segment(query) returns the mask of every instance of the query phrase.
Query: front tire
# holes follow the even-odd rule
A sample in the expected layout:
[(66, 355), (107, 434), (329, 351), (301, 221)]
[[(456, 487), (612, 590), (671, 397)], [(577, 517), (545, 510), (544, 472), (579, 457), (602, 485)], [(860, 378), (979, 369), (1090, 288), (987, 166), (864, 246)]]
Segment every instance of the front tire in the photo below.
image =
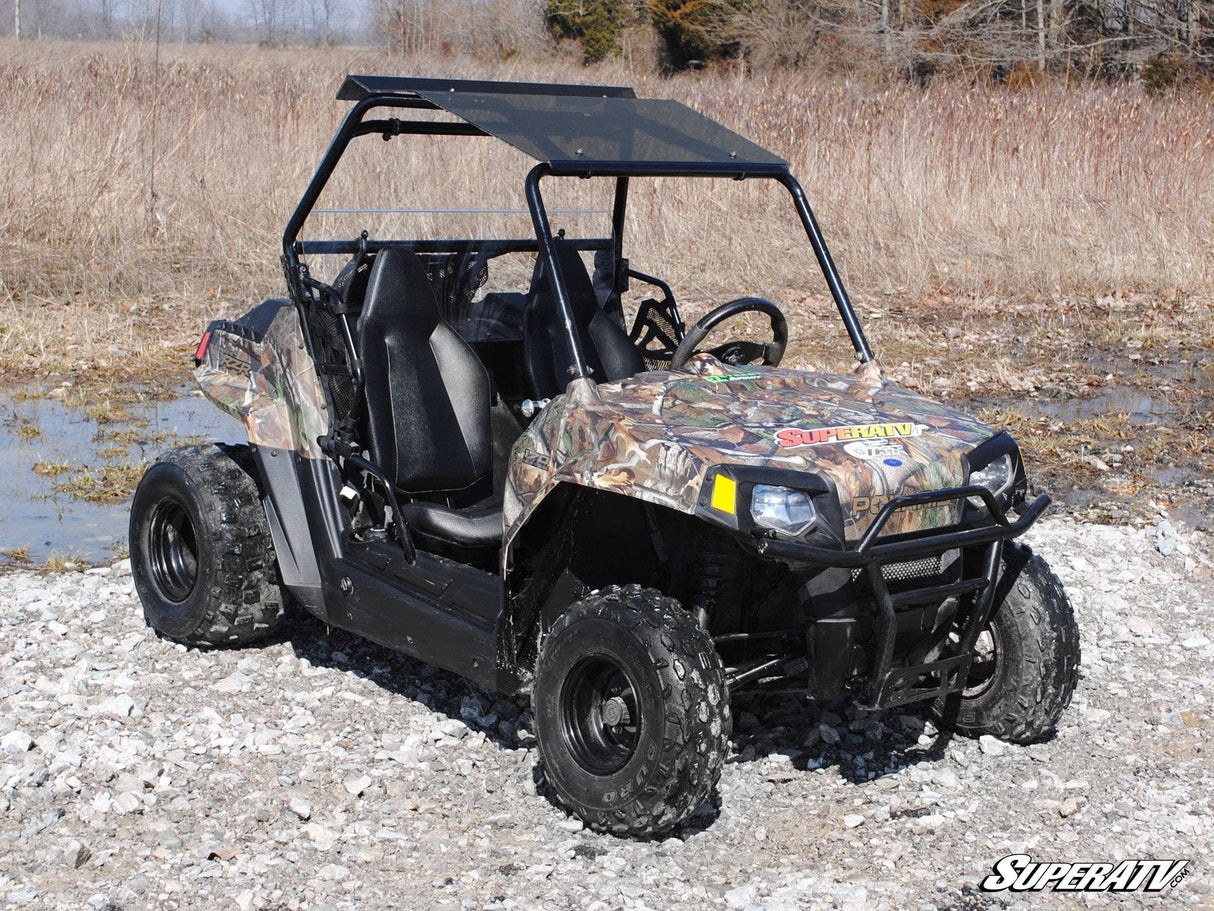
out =
[(562, 802), (594, 830), (634, 836), (656, 835), (687, 818), (707, 798), (719, 778), (727, 750), (731, 719), (724, 669), (709, 637), (677, 601), (651, 589), (631, 585), (606, 588), (573, 605), (554, 625), (544, 641), (537, 663), (533, 697), (538, 745), (545, 776)]
[(998, 580), (992, 614), (976, 645), (974, 660), (965, 690), (935, 703), (932, 713), (941, 726), (972, 737), (988, 734), (1014, 743), (1032, 743), (1050, 735), (1071, 699), (1077, 683), (1081, 652), (1078, 629), (1072, 608), (1061, 583), (1048, 564), (1026, 546), (1008, 542), (1004, 549), (1002, 572)]
[(278, 583), (276, 558), (248, 446), (206, 445), (173, 449), (160, 456), (143, 476), (133, 497), (129, 535), (132, 572), (147, 622), (162, 636), (191, 646), (233, 646), (255, 641), (275, 630), (284, 612), (285, 594)]

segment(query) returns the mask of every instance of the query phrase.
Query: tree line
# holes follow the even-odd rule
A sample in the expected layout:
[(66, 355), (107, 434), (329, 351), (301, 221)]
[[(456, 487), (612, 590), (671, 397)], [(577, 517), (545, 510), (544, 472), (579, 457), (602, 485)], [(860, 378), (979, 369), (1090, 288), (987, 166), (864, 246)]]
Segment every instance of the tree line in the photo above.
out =
[(254, 42), (273, 46), (296, 42), (319, 44), (363, 43), (378, 40), (373, 30), (367, 28), (358, 10), (364, 0), (0, 0), (0, 34), (15, 34), (24, 38), (54, 37), (105, 40), (151, 38), (158, 34), (166, 39), (192, 43), (215, 41)]
[(632, 31), (650, 29), (657, 38), (662, 67), (674, 69), (720, 65), (734, 60), (754, 71), (800, 65), (833, 72), (881, 74), (925, 81), (940, 73), (960, 74), (1000, 81), (1033, 82), (1049, 73), (1118, 80), (1142, 78), (1157, 89), (1214, 75), (1214, 2), (1210, 0), (546, 0), (547, 26), (555, 37), (578, 42), (587, 62), (620, 53), (622, 39)]
[(819, 72), (923, 81), (945, 74), (1023, 84), (1049, 75), (1106, 80), (1141, 80), (1158, 89), (1214, 77), (1214, 0), (0, 0), (0, 33), (109, 39), (156, 34), (182, 41), (254, 41), (264, 44), (381, 44), (403, 54), (456, 53), (503, 59), (519, 54), (570, 51), (589, 64), (616, 56), (668, 70), (722, 67), (761, 71), (787, 67), (807, 67)]

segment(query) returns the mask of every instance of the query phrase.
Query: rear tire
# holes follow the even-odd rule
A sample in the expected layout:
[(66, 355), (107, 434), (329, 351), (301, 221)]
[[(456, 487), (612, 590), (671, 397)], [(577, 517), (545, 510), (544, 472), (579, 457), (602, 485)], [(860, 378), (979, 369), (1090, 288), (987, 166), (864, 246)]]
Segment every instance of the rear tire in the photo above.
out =
[(572, 606), (554, 625), (544, 641), (537, 664), (533, 698), (538, 745), (545, 776), (562, 802), (594, 830), (641, 837), (661, 832), (684, 820), (704, 802), (719, 778), (728, 747), (731, 719), (724, 669), (710, 639), (677, 601), (651, 589), (633, 585), (604, 588)]
[(1014, 743), (1031, 743), (1050, 735), (1070, 701), (1077, 683), (1081, 652), (1078, 629), (1071, 605), (1056, 574), (1026, 546), (1008, 542), (1004, 549), (1002, 572), (997, 585), (991, 619), (980, 637), (966, 689), (934, 704), (932, 713), (941, 726), (972, 737), (989, 734)]
[(282, 617), (286, 598), (278, 580), (276, 559), (249, 447), (209, 444), (167, 451), (145, 472), (132, 501), (129, 541), (133, 578), (149, 625), (169, 639), (192, 646), (233, 646), (255, 641), (274, 631)]

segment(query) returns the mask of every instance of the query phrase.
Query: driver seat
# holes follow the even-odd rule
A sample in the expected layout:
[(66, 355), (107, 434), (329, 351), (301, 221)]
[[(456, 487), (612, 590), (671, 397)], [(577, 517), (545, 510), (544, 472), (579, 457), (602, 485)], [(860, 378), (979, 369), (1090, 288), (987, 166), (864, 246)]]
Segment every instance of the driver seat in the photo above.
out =
[[(378, 252), (368, 278), (365, 304), (358, 325), (358, 342), (364, 368), (368, 449), (372, 458), (398, 489), (418, 501), (401, 505), (411, 529), (449, 543), (467, 547), (500, 546), (502, 527), (500, 500), (492, 499), (491, 383), (487, 371), (473, 350), (442, 318), (424, 266), (414, 251), (392, 247)], [(447, 505), (452, 500), (471, 504), (461, 509)]]
[[(600, 307), (592, 280), (579, 253), (569, 241), (559, 237), (554, 239), (557, 260), (567, 288), (573, 319), (573, 326), (592, 378), (597, 382), (609, 382), (623, 379), (645, 370), (646, 366), (642, 356), (619, 323)], [(565, 337), (563, 322), (558, 313), (554, 294), (542, 256), (537, 259), (524, 316), (524, 353), (528, 377), (534, 398), (548, 398), (563, 393), (570, 379), (571, 362)]]

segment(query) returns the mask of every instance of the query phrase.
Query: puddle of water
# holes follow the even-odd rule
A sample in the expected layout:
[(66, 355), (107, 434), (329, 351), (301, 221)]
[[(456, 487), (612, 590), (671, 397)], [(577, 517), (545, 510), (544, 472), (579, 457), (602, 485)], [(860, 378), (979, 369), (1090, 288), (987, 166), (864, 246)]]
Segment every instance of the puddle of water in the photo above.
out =
[(1122, 413), (1128, 416), (1130, 424), (1136, 426), (1158, 422), (1174, 412), (1174, 405), (1166, 399), (1127, 386), (1100, 392), (1091, 396), (1057, 400), (1029, 398), (1021, 400), (1010, 406), (1029, 417), (1042, 417), (1067, 422), (1096, 419), (1112, 414)]
[[(1200, 445), (1186, 446), (1182, 442), (1194, 435), (1204, 435), (1214, 412), (1214, 370), (1208, 361), (1192, 364), (1152, 365), (1130, 379), (1117, 380), (1088, 394), (1056, 399), (1044, 396), (972, 400), (972, 410), (987, 407), (1014, 412), (1035, 422), (1059, 426), (1064, 433), (1079, 426), (1091, 431), (1090, 452), (1111, 466), (1108, 473), (1071, 461), (1068, 465), (1050, 458), (1031, 467), (1030, 476), (1048, 490), (1060, 506), (1117, 520), (1122, 516), (1141, 515), (1155, 497), (1167, 504), (1174, 519), (1196, 528), (1214, 528), (1208, 455)], [(1134, 433), (1122, 433), (1119, 421), (1103, 426), (1100, 419), (1122, 415), (1132, 428), (1153, 428), (1135, 432), (1149, 435), (1157, 431), (1179, 443), (1143, 455)], [(1126, 481), (1148, 482), (1142, 494), (1127, 495), (1119, 489)], [(1120, 456), (1128, 439), (1139, 453), (1123, 460)]]
[[(54, 490), (54, 484), (70, 476), (44, 477), (31, 470), (37, 462), (69, 463), (73, 471), (124, 461), (133, 465), (152, 460), (159, 452), (195, 437), (238, 443), (244, 439), (240, 425), (200, 395), (184, 393), (171, 401), (128, 406), (133, 419), (130, 423), (97, 422), (80, 410), (48, 397), (17, 401), (0, 396), (0, 550), (25, 547), (30, 561), (41, 562), (53, 554), (74, 554), (93, 562), (111, 560), (126, 547), (130, 501), (103, 503), (85, 502)], [(125, 458), (103, 457), (97, 450), (117, 445), (126, 448)], [(114, 431), (133, 431), (131, 441), (118, 442), (106, 436)], [(21, 428), (35, 427), (41, 435), (29, 437), (20, 434)]]
[(991, 398), (980, 397), (973, 400), (974, 408), (988, 407), (1003, 408), (1033, 419), (1047, 419), (1065, 424), (1102, 418), (1123, 413), (1132, 426), (1173, 422), (1186, 423), (1209, 412), (1214, 402), (1214, 374), (1193, 369), (1182, 378), (1170, 382), (1155, 382), (1149, 385), (1114, 385), (1090, 394), (1058, 399), (1045, 397)]

